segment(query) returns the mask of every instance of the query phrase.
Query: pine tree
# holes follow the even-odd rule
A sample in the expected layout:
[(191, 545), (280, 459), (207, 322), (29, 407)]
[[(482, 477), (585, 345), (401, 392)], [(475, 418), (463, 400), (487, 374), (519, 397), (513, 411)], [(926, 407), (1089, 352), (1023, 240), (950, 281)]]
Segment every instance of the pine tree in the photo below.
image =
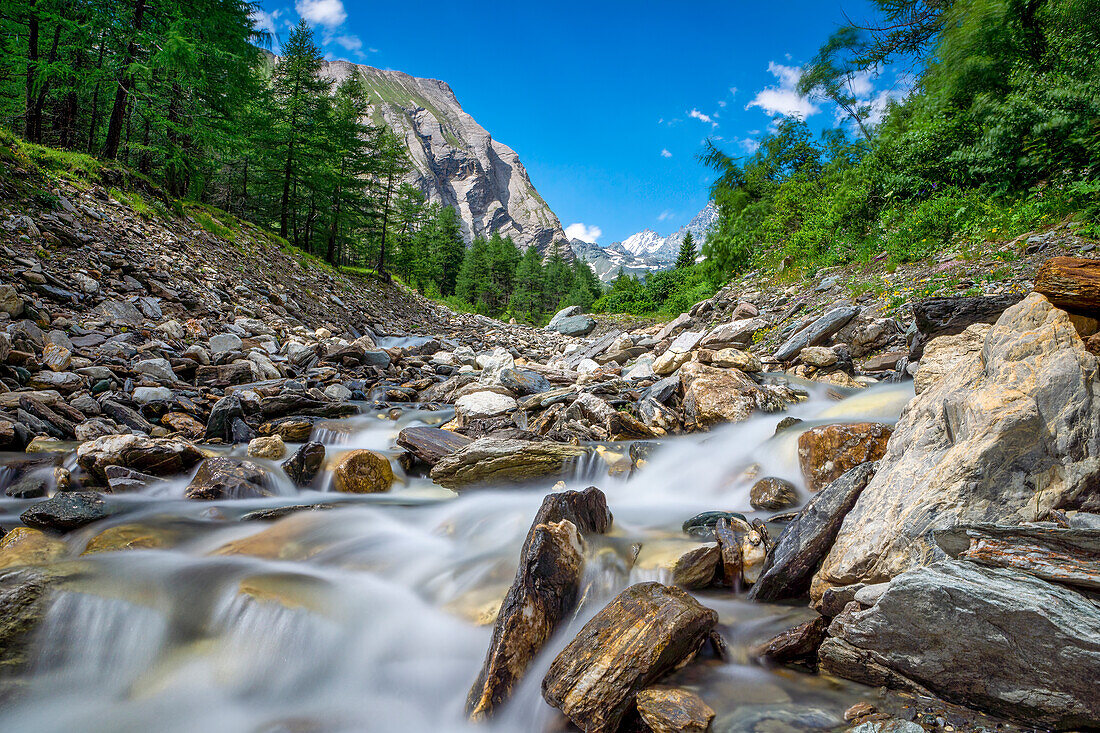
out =
[(680, 247), (678, 257), (675, 265), (676, 269), (685, 269), (694, 266), (697, 255), (694, 238), (689, 230), (685, 235)]
[(509, 310), (518, 318), (533, 323), (538, 322), (542, 316), (542, 298), (543, 270), (540, 255), (536, 246), (530, 246), (524, 254), (516, 270), (512, 293), (509, 303)]
[(385, 271), (387, 254), (386, 249), (388, 231), (393, 223), (400, 187), (410, 168), (404, 143), (397, 135), (387, 128), (382, 128), (378, 136), (376, 151), (376, 164), (374, 176), (375, 196), (381, 218), (379, 232), (377, 236), (378, 252), (376, 269), (380, 273)]

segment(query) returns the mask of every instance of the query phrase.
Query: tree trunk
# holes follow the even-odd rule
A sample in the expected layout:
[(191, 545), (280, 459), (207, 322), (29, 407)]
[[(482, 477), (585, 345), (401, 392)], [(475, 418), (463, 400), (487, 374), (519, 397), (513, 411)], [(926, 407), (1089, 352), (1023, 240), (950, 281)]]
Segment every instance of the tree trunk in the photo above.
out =
[(134, 83), (134, 77), (128, 70), (132, 63), (137, 52), (136, 34), (141, 31), (146, 6), (144, 0), (135, 0), (134, 19), (134, 35), (131, 35), (123, 61), (123, 74), (119, 79), (103, 151), (103, 157), (110, 159), (116, 159), (118, 155), (123, 127), (126, 120), (126, 114), (130, 90)]
[(35, 86), (38, 70), (38, 58), (39, 20), (36, 10), (37, 0), (31, 0), (28, 15), (28, 59), (26, 69), (25, 111), (24, 120), (24, 129), (26, 139), (31, 142), (38, 142), (35, 133), (37, 121), (34, 116), (36, 95)]

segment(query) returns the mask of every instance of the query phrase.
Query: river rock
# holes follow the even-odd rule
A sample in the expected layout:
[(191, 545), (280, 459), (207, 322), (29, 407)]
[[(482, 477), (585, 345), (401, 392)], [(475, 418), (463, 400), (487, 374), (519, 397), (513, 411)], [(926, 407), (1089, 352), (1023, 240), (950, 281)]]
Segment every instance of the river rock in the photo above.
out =
[(254, 458), (258, 458), (270, 460), (279, 460), (285, 457), (287, 449), (285, 444), (281, 437), (276, 435), (272, 436), (263, 436), (255, 438), (248, 444), (247, 451), (247, 455)]
[(809, 346), (804, 348), (799, 352), (798, 359), (804, 364), (819, 368), (825, 368), (833, 366), (839, 361), (839, 356), (834, 350), (826, 347), (816, 346)]
[(814, 495), (796, 518), (786, 528), (767, 557), (761, 575), (748, 595), (751, 600), (771, 602), (799, 596), (808, 590), (814, 573), (819, 563), (830, 550), (845, 518), (874, 475), (877, 464), (866, 463), (857, 466)]
[(551, 319), (546, 328), (568, 336), (587, 336), (596, 326), (596, 320), (583, 313), (583, 309), (579, 306), (571, 306), (561, 310)]
[(501, 384), (515, 394), (523, 396), (542, 393), (550, 390), (551, 386), (548, 380), (539, 373), (529, 370), (506, 368), (499, 372), (499, 380)]
[(584, 545), (575, 526), (566, 519), (555, 523), (541, 523), (533, 526), (521, 551), (519, 569), (498, 614), (488, 652), (479, 677), (469, 692), (466, 705), (467, 716), (475, 720), (491, 717), (496, 708), (510, 697), (515, 686), (523, 678), (530, 663), (574, 607), (580, 587), (583, 563)]
[(623, 591), (588, 622), (552, 663), (542, 683), (543, 698), (551, 705), (560, 709), (576, 726), (586, 731), (615, 731), (623, 717), (634, 704), (636, 695), (694, 655), (717, 624), (718, 615), (678, 588), (648, 582), (632, 586)]
[(433, 467), (442, 458), (464, 447), (472, 442), (471, 438), (454, 432), (432, 427), (419, 426), (402, 429), (396, 440), (397, 445), (409, 451), (421, 462)]
[(851, 469), (861, 464), (878, 460), (885, 452), (892, 430), (887, 424), (865, 423), (824, 425), (813, 428), (799, 435), (798, 452), (800, 468), (810, 491), (816, 491), (832, 482)]
[(1100, 501), (1094, 478), (1100, 470), (1100, 427), (1093, 407), (1100, 402), (1100, 374), (1096, 357), (1087, 351), (1068, 315), (1035, 293), (1007, 310), (987, 335), (982, 353), (943, 378), (908, 404), (896, 427), (877, 472), (848, 516), (819, 574), (817, 595), (828, 586), (885, 581), (911, 568), (945, 557), (928, 531), (975, 523), (1014, 524), (1043, 517), (1054, 508), (1089, 510)]
[(782, 362), (792, 360), (806, 347), (819, 345), (825, 342), (859, 314), (860, 310), (858, 306), (842, 306), (831, 310), (791, 337), (775, 352), (774, 359)]
[(754, 508), (760, 510), (777, 511), (789, 508), (798, 504), (798, 493), (794, 485), (787, 481), (773, 477), (766, 477), (756, 482), (750, 490), (750, 505)]
[(80, 492), (62, 492), (49, 499), (31, 506), (20, 515), (20, 521), (32, 528), (54, 531), (66, 532), (106, 518), (110, 515), (102, 496), (96, 492), (82, 491)]
[(655, 686), (643, 690), (637, 694), (635, 701), (641, 720), (655, 733), (704, 733), (708, 728), (715, 715), (715, 711), (708, 706), (698, 695), (682, 689), (660, 686)]
[(323, 464), (326, 453), (324, 445), (318, 442), (308, 442), (301, 446), (291, 457), (281, 464), (283, 470), (297, 487), (302, 488), (310, 485)]
[(35, 631), (43, 619), (49, 607), (52, 587), (54, 582), (46, 572), (32, 569), (15, 569), (0, 572), (0, 676), (6, 677), (22, 670), (29, 660)]
[(473, 420), (489, 418), (511, 412), (517, 408), (517, 404), (514, 398), (491, 391), (479, 391), (460, 397), (455, 403), (456, 414), (463, 420)]
[(190, 444), (177, 439), (154, 438), (132, 435), (112, 435), (81, 444), (77, 449), (77, 462), (84, 470), (102, 482), (106, 481), (105, 469), (109, 466), (118, 465), (159, 476), (167, 476), (183, 472), (203, 459), (203, 453)]
[(588, 448), (559, 443), (530, 441), (515, 439), (499, 439), (487, 437), (479, 439), (439, 460), (432, 469), (430, 475), (433, 481), (449, 488), (462, 488), (474, 483), (497, 484), (513, 484), (544, 478), (556, 477), (563, 474), (589, 453)]
[(826, 637), (829, 620), (821, 615), (798, 625), (781, 633), (752, 650), (753, 655), (775, 664), (785, 664), (804, 661), (814, 661), (818, 649)]
[(720, 369), (695, 362), (683, 366), (680, 371), (680, 379), (684, 394), (683, 407), (685, 424), (696, 429), (705, 428), (720, 422), (737, 422), (747, 419), (756, 408), (768, 412), (784, 409), (786, 403), (778, 394), (763, 388), (738, 369)]
[(361, 449), (347, 452), (338, 459), (332, 471), (333, 486), (336, 491), (347, 493), (375, 493), (388, 491), (394, 482), (394, 474), (388, 458), (372, 451)]
[(274, 481), (267, 470), (254, 462), (230, 456), (218, 456), (204, 459), (196, 474), (185, 490), (185, 497), (189, 499), (205, 500), (245, 499), (272, 496)]
[(848, 659), (866, 659), (948, 700), (1013, 719), (1030, 726), (1076, 729), (1100, 727), (1100, 699), (1095, 684), (1100, 677), (1100, 607), (1079, 593), (1012, 570), (986, 568), (967, 562), (946, 560), (897, 575), (874, 605), (863, 611), (853, 604), (833, 620), (829, 630), (831, 637), (820, 648), (821, 665), (828, 671), (871, 684), (870, 675)]
[(0, 570), (16, 567), (46, 565), (64, 556), (67, 551), (67, 543), (38, 529), (27, 527), (15, 527), (0, 539)]

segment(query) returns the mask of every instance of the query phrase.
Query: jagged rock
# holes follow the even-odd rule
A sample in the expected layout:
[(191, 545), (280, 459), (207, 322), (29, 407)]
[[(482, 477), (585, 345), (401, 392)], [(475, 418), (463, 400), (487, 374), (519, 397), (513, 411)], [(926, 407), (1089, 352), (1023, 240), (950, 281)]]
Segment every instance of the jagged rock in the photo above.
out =
[(682, 352), (667, 350), (653, 362), (653, 370), (655, 374), (663, 376), (671, 374), (685, 364), (691, 361), (692, 355), (690, 352)]
[(813, 428), (799, 435), (798, 452), (800, 468), (810, 491), (816, 491), (832, 482), (851, 469), (861, 464), (878, 460), (885, 452), (892, 430), (886, 424), (866, 423), (825, 425)]
[(959, 334), (973, 324), (982, 323), (991, 324), (997, 321), (1004, 311), (1021, 300), (1021, 296), (1014, 294), (991, 296), (962, 296), (930, 298), (919, 301), (913, 305), (914, 320), (918, 333), (911, 346), (909, 357), (911, 361), (923, 360), (923, 348), (930, 340), (941, 336)]
[(679, 372), (684, 394), (683, 406), (685, 425), (694, 428), (705, 428), (720, 422), (737, 422), (747, 419), (756, 408), (768, 412), (784, 409), (787, 403), (775, 392), (763, 388), (737, 369), (719, 369), (695, 362), (683, 366)]
[(109, 299), (100, 304), (95, 310), (99, 315), (109, 322), (127, 325), (140, 325), (146, 318), (137, 307), (128, 301)]
[[(206, 440), (217, 439), (232, 443), (239, 442), (234, 438), (240, 434), (249, 432), (244, 422), (245, 412), (239, 396), (235, 394), (230, 394), (217, 401), (211, 410), (206, 426), (205, 435)], [(245, 425), (244, 430), (237, 424)]]
[(910, 681), (946, 699), (1032, 725), (1065, 729), (1100, 727), (1100, 697), (1096, 693), (1096, 681), (1100, 676), (1100, 607), (1077, 592), (1010, 570), (986, 568), (967, 562), (946, 560), (897, 575), (874, 605), (863, 611), (855, 603), (834, 619), (829, 630), (832, 637), (820, 649), (821, 664), (826, 670), (870, 684), (882, 684), (875, 671), (845, 660), (868, 659), (897, 677), (888, 681), (894, 684)]
[(945, 376), (978, 357), (984, 345), (985, 338), (992, 326), (984, 323), (977, 323), (969, 326), (960, 333), (935, 337), (923, 346), (923, 354), (919, 363), (918, 370), (914, 376), (914, 388), (916, 394), (921, 394)]
[(694, 655), (717, 624), (718, 616), (680, 589), (650, 582), (631, 586), (622, 592), (588, 622), (552, 663), (542, 683), (543, 698), (551, 705), (558, 708), (578, 727), (587, 731), (614, 731), (635, 700), (636, 695)]
[(767, 557), (760, 577), (750, 592), (749, 598), (756, 601), (772, 602), (801, 595), (809, 589), (812, 577), (819, 563), (829, 551), (846, 517), (874, 475), (877, 464), (866, 463), (856, 467), (813, 496), (794, 521), (788, 525)]
[(1100, 501), (1094, 479), (1100, 469), (1100, 429), (1092, 407), (1100, 401), (1100, 375), (1096, 357), (1088, 352), (1068, 315), (1034, 293), (1006, 311), (987, 335), (982, 353), (943, 378), (910, 402), (897, 424), (878, 471), (850, 513), (819, 574), (818, 596), (825, 586), (888, 580), (901, 572), (944, 556), (931, 540), (930, 529), (943, 529), (962, 523), (1013, 524), (1042, 517), (1053, 508), (1092, 510)]
[(251, 461), (227, 456), (218, 456), (205, 459), (200, 466), (196, 474), (185, 490), (185, 497), (189, 499), (205, 500), (244, 499), (271, 496), (274, 480), (266, 469)]
[(464, 447), (473, 441), (469, 437), (456, 433), (438, 428), (418, 426), (403, 429), (398, 435), (396, 443), (410, 452), (420, 461), (430, 466), (434, 466), (442, 458)]
[(167, 476), (183, 472), (203, 459), (203, 453), (188, 443), (175, 439), (161, 439), (135, 435), (112, 435), (81, 444), (77, 449), (77, 461), (82, 468), (100, 481), (106, 481), (105, 469), (109, 466), (117, 465), (160, 476)]
[(688, 590), (698, 590), (710, 587), (714, 584), (718, 573), (721, 556), (718, 545), (708, 545), (688, 551), (678, 558), (672, 569), (672, 581), (675, 585)]
[(860, 310), (858, 306), (842, 306), (829, 311), (813, 322), (808, 326), (792, 336), (776, 351), (774, 358), (778, 361), (788, 361), (795, 358), (805, 347), (818, 345), (825, 342), (859, 314)]
[(53, 343), (47, 343), (43, 349), (42, 360), (43, 364), (50, 370), (56, 372), (64, 372), (69, 368), (72, 362), (72, 355), (70, 349), (58, 345)]
[(108, 466), (105, 471), (107, 478), (107, 483), (112, 493), (122, 493), (145, 490), (153, 486), (164, 486), (165, 479), (121, 466)]
[(897, 367), (898, 362), (904, 359), (908, 358), (908, 352), (896, 351), (892, 351), (887, 353), (872, 357), (866, 360), (863, 365), (863, 370), (867, 372), (888, 371), (894, 371)]
[(281, 464), (282, 468), (296, 486), (305, 487), (311, 484), (323, 464), (326, 453), (324, 445), (318, 442), (310, 442), (301, 446), (291, 457)]
[(279, 460), (285, 457), (287, 451), (285, 443), (279, 435), (258, 437), (251, 440), (247, 448), (247, 455), (254, 458), (259, 458), (271, 460)]
[(439, 460), (430, 473), (432, 480), (449, 488), (461, 488), (474, 483), (497, 484), (520, 483), (536, 479), (560, 476), (590, 452), (587, 448), (559, 443), (537, 442), (513, 439), (481, 438)]
[(790, 482), (774, 477), (766, 477), (756, 482), (750, 490), (750, 505), (754, 508), (760, 510), (778, 511), (797, 505), (798, 501), (797, 489)]
[(388, 458), (372, 451), (362, 449), (350, 451), (339, 458), (332, 470), (333, 486), (336, 491), (348, 493), (374, 493), (388, 491), (393, 484), (394, 474)]
[(641, 720), (655, 733), (705, 733), (716, 713), (699, 696), (682, 689), (659, 686), (655, 686), (643, 690), (636, 696), (635, 701)]
[(39, 529), (66, 532), (106, 518), (110, 515), (102, 496), (95, 492), (82, 491), (80, 492), (62, 492), (49, 499), (29, 507), (20, 516), (20, 521), (29, 527)]
[(151, 387), (144, 386), (135, 388), (132, 396), (134, 401), (141, 406), (155, 402), (170, 402), (174, 397), (174, 393), (170, 388), (164, 387)]
[(1036, 274), (1034, 290), (1047, 297), (1050, 302), (1061, 308), (1074, 313), (1100, 315), (1100, 264), (1096, 259), (1067, 257), (1055, 257), (1044, 262)]
[(829, 624), (829, 620), (821, 615), (783, 632), (753, 649), (753, 655), (775, 664), (785, 664), (801, 661), (812, 661), (816, 656), (817, 651), (826, 637)]
[(491, 717), (497, 707), (509, 698), (515, 686), (525, 675), (528, 666), (573, 608), (579, 592), (583, 566), (584, 544), (575, 526), (566, 519), (555, 523), (540, 523), (533, 526), (521, 551), (519, 569), (498, 614), (488, 652), (479, 677), (469, 692), (466, 704), (467, 715), (475, 720)]
[(749, 318), (718, 325), (703, 336), (698, 345), (702, 348), (718, 351), (733, 347), (744, 347), (752, 344), (753, 335), (759, 330), (768, 326), (765, 320), (754, 318)]
[(137, 411), (131, 407), (115, 400), (104, 400), (101, 404), (103, 412), (114, 422), (145, 433), (152, 433), (153, 425)]

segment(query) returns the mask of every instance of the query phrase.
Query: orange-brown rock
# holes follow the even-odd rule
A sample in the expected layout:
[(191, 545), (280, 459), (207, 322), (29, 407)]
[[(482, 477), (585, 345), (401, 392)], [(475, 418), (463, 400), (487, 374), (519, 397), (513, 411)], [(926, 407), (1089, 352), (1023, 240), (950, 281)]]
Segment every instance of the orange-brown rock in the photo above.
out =
[(808, 488), (815, 492), (826, 486), (849, 470), (861, 464), (877, 460), (885, 454), (887, 444), (893, 429), (884, 424), (867, 422), (852, 424), (839, 424), (820, 426), (807, 431), (799, 437), (798, 452), (800, 467)]
[(1077, 313), (1100, 314), (1100, 260), (1084, 258), (1064, 257), (1055, 257), (1045, 262), (1039, 269), (1036, 276), (1034, 290), (1043, 295), (1054, 305), (1065, 310)]

